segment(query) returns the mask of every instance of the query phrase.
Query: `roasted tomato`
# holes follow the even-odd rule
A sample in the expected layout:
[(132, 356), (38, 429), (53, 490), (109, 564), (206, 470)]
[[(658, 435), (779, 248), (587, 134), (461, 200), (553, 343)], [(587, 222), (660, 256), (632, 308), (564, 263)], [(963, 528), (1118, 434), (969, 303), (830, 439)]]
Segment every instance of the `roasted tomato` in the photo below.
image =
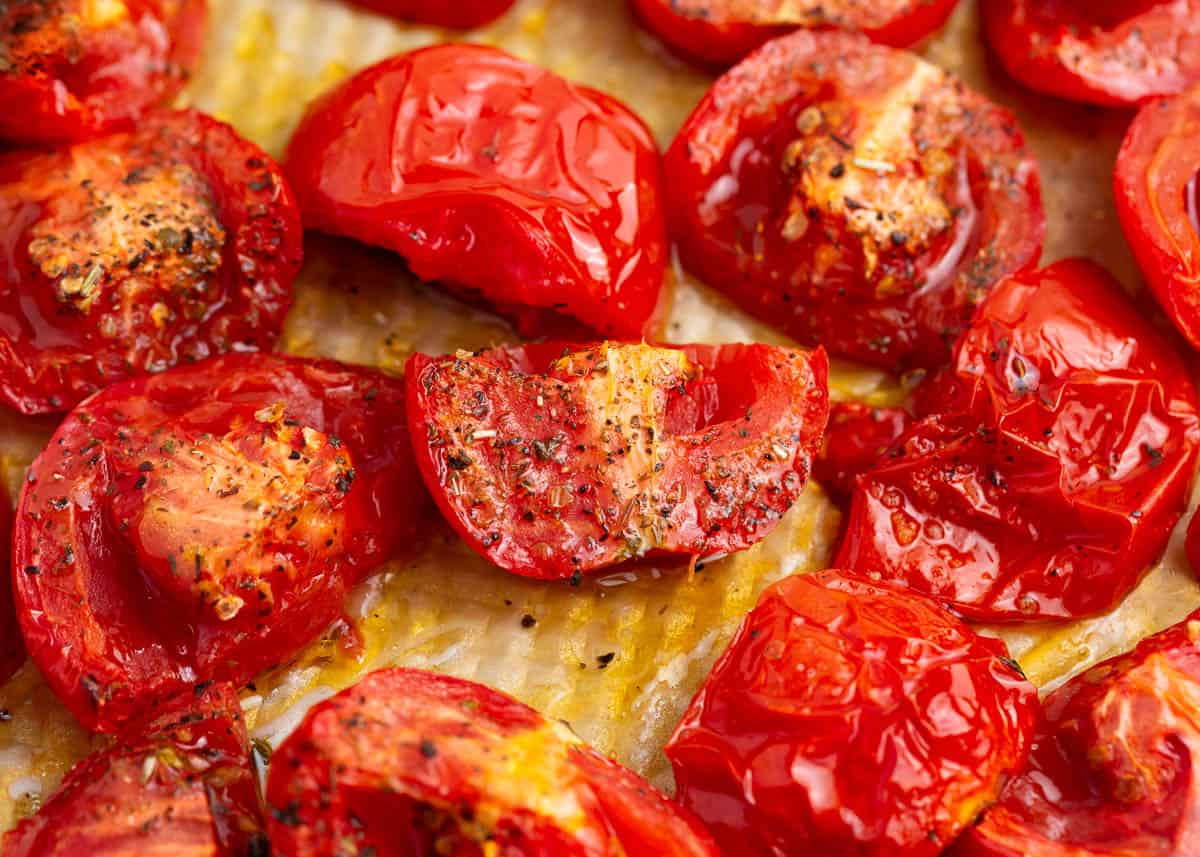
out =
[(645, 554), (703, 556), (741, 550), (764, 538), (802, 492), (828, 416), (826, 355), (761, 345), (692, 346), (671, 348), (605, 343), (588, 347), (549, 343), (440, 358), (415, 355), (407, 369), (408, 412), (418, 465), (443, 514), (477, 552), (504, 569), (533, 578), (568, 578)]
[(1178, 93), (1200, 79), (1200, 0), (981, 0), (982, 18), (989, 43), (1010, 75), (1030, 88), (1064, 98), (1109, 106), (1130, 106), (1157, 96)]
[(19, 668), (25, 660), (25, 649), (13, 607), (9, 568), (12, 521), (11, 503), (6, 492), (0, 485), (0, 685), (4, 684)]
[(831, 404), (828, 425), (822, 448), (813, 465), (813, 476), (834, 502), (844, 506), (849, 502), (859, 474), (870, 470), (881, 461), (899, 437), (907, 431), (912, 421), (908, 412), (901, 408), (879, 408), (856, 402), (836, 402)]
[(467, 29), (484, 25), (501, 16), (512, 6), (515, 0), (438, 0), (350, 0), (357, 5), (376, 12), (403, 20), (427, 25)]
[(96, 390), (123, 379), (227, 351), (271, 347), (291, 302), (291, 285), (301, 263), (302, 235), (299, 212), (277, 166), (259, 148), (237, 136), (229, 126), (194, 112), (158, 114), (141, 122), (137, 130), (88, 141), (57, 152), (0, 154), (0, 396), (1, 401), (27, 414), (66, 410)]
[(584, 744), (561, 723), (550, 723), (532, 709), (492, 689), (465, 680), (409, 669), (388, 669), (371, 674), (360, 683), (312, 709), (296, 731), (273, 753), (267, 791), (272, 846), (280, 857), (352, 857), (356, 855), (508, 855), (530, 857), (718, 857), (714, 844), (700, 826), (637, 776)]
[(797, 3), (787, 0), (629, 0), (641, 22), (674, 52), (688, 59), (708, 65), (724, 66), (735, 62), (770, 39), (797, 28), (834, 29), (861, 32), (875, 42), (902, 47), (914, 44), (943, 25), (959, 0), (801, 0)]
[(1130, 126), (1118, 156), (1115, 173), (1115, 198), (1122, 227), (1149, 286), (1174, 323), (1194, 347), (1200, 349), (1200, 186), (1196, 180), (1200, 174), (1200, 152), (1194, 143), (1200, 132), (1200, 86), (1176, 98), (1157, 101), (1144, 107)]
[(84, 725), (106, 732), (179, 688), (210, 680), (242, 683), (293, 654), (338, 618), (347, 588), (416, 540), (425, 503), (407, 435), (401, 382), (368, 370), (267, 355), (229, 355), (107, 388), (69, 415), (33, 467), (20, 501), (13, 556), (18, 616), (32, 657), (60, 698)]
[(1196, 392), (1181, 359), (1160, 333), (1140, 317), (1114, 280), (1094, 263), (1072, 260), (1008, 279), (994, 289), (958, 346), (954, 364), (919, 397), (923, 419), (914, 425), (883, 464), (858, 479), (837, 564), (900, 582), (948, 603), (967, 616), (992, 621), (1078, 617), (1102, 612), (1119, 603), (1163, 550), (1171, 530), (1184, 511), (1200, 442)]
[(250, 763), (249, 747), (238, 698), (231, 686), (205, 684), (172, 699), (153, 718), (129, 724), (110, 748), (94, 753), (76, 765), (39, 812), (3, 837), (4, 857), (127, 857), (131, 855), (185, 857), (266, 857), (270, 852), (263, 828), (257, 782)]
[(507, 315), (525, 334), (578, 336), (583, 327), (625, 339), (652, 335), (667, 257), (665, 228), (659, 201), (659, 158), (653, 139), (642, 121), (616, 100), (489, 47), (462, 44), (437, 46), (392, 58), (367, 69), (315, 101), (292, 138), (286, 165), (309, 227), (391, 249), (405, 257), (415, 274)]
[(176, 93), (184, 84), (197, 62), (204, 38), (206, 0), (11, 0), (0, 5), (0, 139), (28, 143), (68, 142), (128, 128), (148, 110)]
[(1108, 660), (1076, 678), (1046, 698), (1044, 723), (1034, 737), (1028, 770), (1009, 785), (1002, 798), (951, 852), (958, 857), (1182, 857), (1195, 854), (1200, 830), (1197, 818), (1196, 770), (1200, 769), (1200, 713), (1195, 702), (1200, 695), (1200, 613), (1195, 613), (1184, 622), (1142, 641), (1131, 653)]
[(931, 857), (938, 854), (999, 794), (1008, 776), (1022, 767), (1036, 719), (1038, 697), (1000, 641), (980, 636), (928, 598), (829, 571), (786, 579), (766, 590), (697, 695), (665, 749), (675, 771), (679, 802), (705, 821), (726, 854), (747, 857), (819, 854), (828, 857)]
[(891, 369), (942, 364), (976, 304), (999, 277), (1038, 260), (1045, 225), (1036, 168), (1012, 116), (915, 54), (874, 45), (856, 35), (802, 30), (767, 44), (717, 81), (686, 122), (665, 158), (668, 220), (684, 265), (753, 314), (807, 344), (821, 343), (832, 353)]

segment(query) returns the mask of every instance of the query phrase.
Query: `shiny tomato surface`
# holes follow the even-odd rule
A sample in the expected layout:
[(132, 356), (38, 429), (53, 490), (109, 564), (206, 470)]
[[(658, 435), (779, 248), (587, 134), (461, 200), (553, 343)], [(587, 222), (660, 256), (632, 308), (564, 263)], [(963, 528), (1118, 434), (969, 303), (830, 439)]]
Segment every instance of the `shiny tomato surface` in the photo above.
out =
[(206, 0), (122, 0), (108, 3), (95, 0), (11, 0), (0, 5), (0, 140), (24, 143), (57, 143), (75, 141), (127, 128), (153, 107), (178, 92), (193, 71), (203, 45), (206, 14)]
[(1010, 75), (1030, 88), (1056, 96), (1106, 106), (1131, 106), (1155, 97), (1177, 93), (1200, 80), (1200, 0), (980, 0), (986, 39)]
[(40, 810), (3, 837), (4, 857), (267, 857), (270, 852), (263, 826), (257, 783), (250, 763), (249, 746), (238, 697), (230, 685), (205, 683), (170, 700), (151, 718), (128, 725), (109, 748), (97, 751), (74, 766)]
[(569, 578), (643, 555), (707, 556), (744, 549), (766, 536), (803, 490), (828, 416), (826, 355), (763, 345), (690, 346), (671, 348), (605, 343), (584, 347), (548, 343), (439, 358), (416, 354), (407, 367), (408, 412), (418, 465), (443, 514), (475, 550), (504, 569), (533, 578)]
[(665, 749), (675, 771), (679, 802), (707, 824), (725, 854), (741, 857), (934, 857), (998, 795), (1008, 776), (1022, 767), (1037, 716), (1037, 693), (1009, 658), (1003, 642), (979, 635), (928, 598), (833, 571), (787, 578), (766, 590), (697, 695)]
[(10, 581), (10, 568), (12, 521), (12, 506), (5, 489), (0, 486), (0, 686), (9, 680), (25, 661), (25, 648), (16, 617), (12, 599), (12, 585)]
[(1184, 364), (1167, 339), (1140, 316), (1114, 280), (1094, 263), (1070, 260), (1008, 279), (996, 287), (957, 347), (954, 364), (918, 397), (922, 416), (883, 464), (859, 478), (836, 564), (905, 584), (981, 621), (1009, 621), (1087, 616), (1109, 610), (1127, 594), (1164, 550), (1169, 534), (1185, 508), (1200, 441), (1196, 393)]
[(1194, 613), (1182, 623), (1142, 641), (1131, 653), (1111, 659), (1076, 677), (1045, 699), (1045, 720), (1034, 739), (1027, 771), (1009, 785), (1000, 800), (950, 853), (959, 857), (1192, 857), (1200, 844), (1200, 798), (1197, 794), (1196, 772), (1200, 765), (1200, 613)]
[(639, 19), (675, 53), (702, 64), (724, 66), (735, 62), (770, 39), (798, 28), (815, 29), (836, 29), (862, 33), (875, 42), (901, 47), (912, 45), (942, 26), (953, 11), (959, 0), (787, 0), (629, 0)]
[(1122, 227), (1146, 280), (1161, 306), (1193, 347), (1200, 348), (1200, 190), (1197, 179), (1200, 174), (1200, 151), (1195, 142), (1200, 133), (1200, 86), (1173, 98), (1158, 100), (1144, 106), (1130, 126), (1117, 158), (1114, 193)]
[(802, 30), (769, 43), (720, 78), (689, 117), (665, 157), (665, 177), (669, 225), (685, 267), (747, 311), (806, 344), (823, 344), (832, 354), (895, 370), (945, 363), (954, 340), (995, 281), (1038, 260), (1045, 225), (1036, 166), (1012, 115), (914, 54), (872, 44), (859, 35)]
[(370, 10), (406, 21), (441, 27), (468, 28), (482, 26), (503, 15), (516, 0), (351, 0), (354, 4)]
[(0, 366), (0, 402), (28, 414), (67, 410), (100, 388), (125, 379), (232, 350), (270, 349), (282, 325), (302, 256), (300, 213), (276, 163), (228, 126), (197, 112), (158, 113), (140, 122), (136, 131), (118, 133), (47, 153), (28, 151), (0, 154)]
[(291, 656), (337, 620), (347, 590), (387, 559), (413, 549), (427, 503), (410, 453), (401, 382), (373, 371), (333, 363), (265, 355), (229, 355), (107, 388), (70, 414), (33, 465), (20, 501), (14, 552), (17, 611), (30, 653), (56, 694), (85, 726), (107, 732), (180, 688), (211, 679), (241, 684)]
[(659, 200), (659, 156), (647, 126), (617, 100), (487, 46), (439, 45), (388, 59), (355, 76), (313, 102), (290, 143), (286, 167), (302, 206), (307, 227), (384, 247), (403, 255), (418, 278), (439, 283), (512, 319), (527, 336), (576, 335), (584, 328), (631, 340), (652, 334), (667, 258), (665, 228)]
[(911, 425), (912, 418), (904, 408), (882, 408), (849, 401), (831, 403), (829, 420), (822, 448), (813, 465), (813, 477), (836, 504), (847, 505), (853, 493), (858, 475), (874, 468)]
[(278, 857), (449, 855), (463, 857), (717, 857), (717, 850), (703, 828), (638, 776), (587, 746), (562, 723), (547, 721), (534, 710), (488, 687), (460, 679), (411, 669), (390, 669), (372, 673), (358, 684), (313, 708), (295, 732), (273, 753), (267, 789), (272, 844)]

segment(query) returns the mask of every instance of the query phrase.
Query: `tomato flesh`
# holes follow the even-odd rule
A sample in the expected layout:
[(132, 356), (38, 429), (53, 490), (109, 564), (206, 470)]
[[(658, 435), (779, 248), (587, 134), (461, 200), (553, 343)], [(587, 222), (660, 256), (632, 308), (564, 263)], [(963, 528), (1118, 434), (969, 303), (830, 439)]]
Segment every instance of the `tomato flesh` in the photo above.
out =
[(869, 471), (884, 458), (893, 445), (908, 429), (912, 421), (908, 412), (901, 408), (879, 408), (856, 402), (833, 402), (830, 407), (829, 421), (822, 449), (814, 463), (813, 476), (834, 502), (843, 506), (848, 505), (859, 474)]
[(10, 568), (12, 521), (12, 507), (6, 491), (0, 486), (0, 686), (9, 680), (24, 662), (26, 656), (24, 644), (16, 618), (12, 597), (12, 587), (10, 575)]
[(514, 5), (515, 0), (455, 0), (451, 4), (440, 0), (351, 0), (358, 6), (403, 20), (426, 25), (466, 29), (482, 26), (502, 16)]

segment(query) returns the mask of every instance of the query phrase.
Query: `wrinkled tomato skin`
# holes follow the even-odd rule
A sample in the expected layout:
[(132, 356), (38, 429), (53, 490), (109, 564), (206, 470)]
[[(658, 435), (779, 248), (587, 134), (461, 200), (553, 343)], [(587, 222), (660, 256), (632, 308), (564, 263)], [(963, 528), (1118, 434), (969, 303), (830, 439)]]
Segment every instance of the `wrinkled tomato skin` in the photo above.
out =
[(271, 349), (282, 326), (303, 254), (300, 212), (276, 163), (228, 126), (196, 112), (167, 112), (145, 118), (137, 128), (48, 153), (26, 151), (0, 154), (0, 401), (27, 415), (66, 411), (100, 388), (130, 377), (233, 350)]
[(996, 287), (956, 349), (955, 362), (917, 395), (920, 420), (898, 441), (887, 461), (858, 479), (837, 564), (907, 585), (948, 604), (966, 616), (985, 621), (1022, 621), (1095, 615), (1116, 606), (1163, 551), (1172, 528), (1184, 512), (1200, 439), (1196, 393), (1183, 361), (1167, 339), (1138, 314), (1113, 278), (1092, 262), (1069, 260), (1009, 279)]
[(789, 577), (766, 590), (697, 694), (665, 749), (675, 771), (679, 803), (703, 820), (726, 854), (753, 857), (817, 854), (828, 857), (934, 857), (998, 795), (1008, 776), (1022, 768), (1037, 717), (1037, 693), (1009, 658), (1003, 642), (978, 635), (930, 599), (834, 571)]
[(1159, 96), (1178, 93), (1200, 80), (1200, 2), (1196, 0), (1138, 0), (1122, 3), (1092, 3), (1085, 0), (981, 0), (982, 19), (987, 40), (1009, 74), (1031, 89), (1067, 99), (1111, 107), (1130, 107)]
[(875, 407), (858, 402), (835, 402), (830, 404), (830, 416), (822, 449), (814, 462), (813, 477), (832, 500), (840, 506), (848, 506), (858, 475), (870, 470), (883, 459), (893, 445), (910, 427), (913, 418), (902, 408)]
[(959, 0), (889, 0), (861, 3), (854, 0), (789, 3), (777, 0), (631, 0), (632, 7), (643, 25), (679, 56), (702, 65), (721, 67), (731, 65), (769, 40), (797, 28), (842, 30), (862, 33), (876, 43), (900, 47), (913, 45), (940, 28), (953, 11)]
[(1143, 640), (1132, 652), (1111, 659), (1077, 676), (1045, 698), (1044, 720), (1034, 737), (1027, 770), (1010, 784), (1000, 800), (949, 853), (958, 857), (1191, 857), (1200, 839), (1195, 774), (1200, 762), (1200, 723), (1195, 702), (1200, 690), (1200, 614), (1194, 613), (1183, 622)]
[(1121, 225), (1146, 280), (1160, 305), (1193, 347), (1200, 349), (1200, 234), (1197, 219), (1197, 175), (1200, 171), (1200, 157), (1193, 142), (1200, 133), (1200, 86), (1173, 98), (1152, 102), (1143, 107), (1129, 127), (1116, 161), (1114, 194)]
[(764, 345), (686, 346), (671, 349), (607, 343), (584, 347), (545, 342), (441, 359), (416, 354), (406, 370), (409, 420), (419, 468), (442, 513), (473, 549), (500, 567), (519, 575), (551, 579), (571, 578), (637, 557), (667, 555), (699, 557), (744, 549), (765, 537), (802, 492), (827, 420), (827, 359), (821, 350), (812, 353)]
[(269, 853), (261, 812), (257, 782), (251, 766), (248, 741), (238, 698), (231, 685), (200, 685), (168, 701), (153, 716), (129, 725), (109, 748), (95, 752), (77, 764), (38, 812), (4, 836), (2, 849), (6, 857), (209, 857), (252, 857)]
[(86, 10), (102, 5), (81, 0), (13, 0), (0, 9), (0, 94), (0, 139), (23, 144), (60, 144), (127, 129), (152, 108), (179, 92), (196, 66), (203, 45), (207, 0), (123, 0), (123, 10), (97, 21)]
[(465, 29), (483, 26), (500, 17), (510, 9), (516, 0), (456, 0), (450, 4), (442, 0), (351, 0), (358, 6), (405, 21), (434, 26)]
[(12, 523), (12, 506), (5, 489), (0, 486), (0, 686), (9, 680), (24, 662), (26, 656), (24, 644), (16, 618), (12, 597), (12, 585), (10, 581), (10, 567)]
[(372, 853), (381, 857), (434, 854), (472, 855), (495, 854), (528, 857), (719, 857), (713, 842), (700, 825), (636, 775), (586, 745), (562, 723), (550, 723), (532, 709), (495, 690), (465, 680), (416, 670), (396, 668), (373, 672), (356, 685), (312, 709), (294, 733), (273, 753), (267, 788), (271, 841), (278, 857), (324, 857)]
[(438, 45), (383, 61), (328, 92), (311, 105), (290, 143), (285, 165), (301, 204), (307, 227), (390, 249), (402, 255), (418, 277), (444, 286), (511, 319), (526, 336), (575, 336), (586, 330), (632, 340), (654, 335), (667, 254), (665, 227), (659, 199), (659, 157), (654, 140), (643, 122), (616, 100), (487, 46)]
[(17, 612), (30, 654), (59, 698), (86, 728), (110, 733), (157, 701), (197, 682), (217, 680), (241, 685), (297, 652), (338, 619), (346, 591), (381, 564), (415, 549), (427, 510), (405, 426), (402, 383), (379, 373), (325, 361), (252, 354), (230, 355), (110, 387), (69, 415), (32, 467), (20, 501), (14, 552)]
[(994, 281), (1030, 265), (1039, 257), (1045, 224), (1036, 166), (1013, 116), (913, 54), (872, 44), (859, 35), (801, 30), (765, 45), (720, 78), (692, 113), (664, 157), (669, 228), (684, 266), (750, 313), (807, 345), (822, 344), (831, 354), (898, 371), (945, 364), (951, 346)]

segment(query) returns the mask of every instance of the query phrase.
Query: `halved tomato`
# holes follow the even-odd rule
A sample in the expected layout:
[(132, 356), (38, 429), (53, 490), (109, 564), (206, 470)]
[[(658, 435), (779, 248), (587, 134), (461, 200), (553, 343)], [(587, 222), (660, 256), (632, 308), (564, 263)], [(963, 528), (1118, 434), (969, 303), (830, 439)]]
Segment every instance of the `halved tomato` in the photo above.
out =
[(197, 112), (159, 113), (140, 122), (137, 130), (87, 141), (59, 151), (0, 154), (0, 257), (7, 261), (0, 275), (0, 401), (28, 414), (67, 410), (96, 390), (127, 378), (233, 350), (269, 349), (281, 329), (302, 255), (301, 215), (276, 164), (259, 148), (239, 137), (230, 127)]
[(941, 852), (1000, 792), (1009, 776), (1022, 768), (1037, 718), (1037, 694), (998, 640), (980, 636), (930, 599), (833, 570), (785, 579), (766, 590), (697, 695), (665, 749), (675, 771), (679, 802), (706, 823), (727, 856), (820, 855), (824, 857), (933, 857)]
[(34, 816), (22, 822), (2, 839), (4, 857), (159, 857), (268, 857), (270, 850), (264, 830), (257, 782), (250, 762), (249, 745), (237, 695), (230, 685), (204, 683), (170, 700), (151, 718), (130, 724), (109, 748), (92, 754), (73, 767), (59, 788)]
[(338, 619), (347, 589), (388, 559), (411, 550), (421, 534), (426, 500), (410, 453), (401, 382), (367, 369), (268, 355), (229, 355), (107, 388), (70, 414), (33, 465), (20, 501), (14, 552), (17, 611), (30, 653), (57, 695), (86, 727), (107, 732), (186, 686), (214, 680), (241, 684), (293, 654)]
[(720, 78), (685, 123), (665, 157), (669, 225), (685, 266), (752, 314), (806, 344), (822, 344), (833, 354), (896, 370), (944, 364), (955, 339), (995, 281), (1038, 260), (1045, 225), (1036, 167), (1012, 115), (914, 54), (872, 44), (860, 35), (802, 30), (769, 43)]
[(203, 46), (206, 0), (11, 0), (0, 5), (0, 139), (24, 143), (58, 143), (80, 140), (129, 127), (148, 110), (179, 92), (193, 71)]
[(832, 500), (840, 505), (848, 505), (859, 475), (874, 468), (908, 429), (912, 421), (910, 414), (902, 408), (884, 408), (871, 406), (858, 402), (840, 401), (831, 403), (829, 421), (822, 447), (813, 465), (813, 477)]
[(631, 340), (652, 334), (668, 255), (659, 198), (659, 158), (653, 138), (641, 120), (615, 99), (492, 48), (463, 44), (436, 46), (388, 59), (356, 75), (313, 103), (291, 141), (285, 166), (298, 195), (307, 227), (388, 248), (404, 256), (417, 276), (492, 307), (515, 322), (524, 334), (577, 336), (584, 328)]
[(568, 578), (644, 555), (706, 556), (743, 549), (764, 538), (802, 492), (828, 416), (826, 355), (763, 345), (690, 346), (671, 348), (605, 343), (584, 347), (548, 343), (439, 358), (416, 354), (407, 367), (408, 414), (418, 464), (430, 490), (448, 520), (478, 553), (508, 571), (531, 577)]
[(1184, 511), (1200, 445), (1197, 393), (1182, 360), (1168, 340), (1140, 315), (1112, 277), (1091, 262), (1070, 260), (1008, 279), (994, 289), (956, 349), (955, 363), (917, 397), (921, 420), (898, 442), (890, 458), (858, 479), (837, 564), (908, 586), (945, 602), (965, 615), (988, 622), (1088, 616), (1111, 609), (1133, 588), (1165, 548), (1171, 530)]
[(389, 669), (373, 673), (354, 686), (313, 708), (298, 728), (273, 754), (267, 788), (272, 846), (279, 857), (327, 857), (331, 855), (421, 855), (561, 857), (717, 857), (717, 850), (703, 828), (638, 776), (587, 746), (562, 723), (547, 721), (534, 710), (490, 688), (461, 679), (408, 669)]
[(16, 618), (12, 597), (12, 586), (10, 572), (12, 521), (12, 507), (6, 490), (0, 485), (0, 686), (9, 680), (24, 662), (26, 656), (24, 644)]
[(427, 25), (467, 29), (485, 25), (504, 14), (513, 4), (515, 0), (438, 0), (350, 0), (358, 6), (403, 20)]

